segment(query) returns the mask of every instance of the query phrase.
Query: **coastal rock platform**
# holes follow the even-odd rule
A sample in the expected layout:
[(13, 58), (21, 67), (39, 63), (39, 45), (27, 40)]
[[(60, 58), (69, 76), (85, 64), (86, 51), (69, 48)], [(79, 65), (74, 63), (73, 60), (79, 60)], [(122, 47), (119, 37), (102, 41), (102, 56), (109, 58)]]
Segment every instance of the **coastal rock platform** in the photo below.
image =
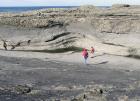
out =
[[(131, 5), (123, 4), (125, 5), (114, 5), (109, 8), (100, 8), (90, 5), (67, 9), (58, 8), (56, 9), (52, 8), (18, 13), (0, 13), (0, 101), (138, 101), (140, 98), (140, 62), (139, 64), (140, 54), (140, 7)], [(83, 58), (81, 55), (82, 48), (87, 48), (89, 53), (88, 63), (87, 65), (83, 64)], [(95, 49), (94, 56), (89, 52), (92, 45)]]

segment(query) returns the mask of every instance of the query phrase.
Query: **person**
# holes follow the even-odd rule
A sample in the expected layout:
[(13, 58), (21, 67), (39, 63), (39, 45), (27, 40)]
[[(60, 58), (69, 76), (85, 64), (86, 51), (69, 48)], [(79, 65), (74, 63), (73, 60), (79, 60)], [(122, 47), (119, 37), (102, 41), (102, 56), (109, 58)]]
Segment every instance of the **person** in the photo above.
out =
[(92, 45), (91, 50), (91, 54), (92, 54), (91, 58), (93, 58), (93, 53), (94, 55), (95, 50)]
[(6, 51), (7, 49), (7, 45), (6, 41), (3, 41), (3, 46)]
[(84, 59), (84, 63), (87, 64), (88, 53), (86, 48), (84, 48), (82, 52), (82, 55)]

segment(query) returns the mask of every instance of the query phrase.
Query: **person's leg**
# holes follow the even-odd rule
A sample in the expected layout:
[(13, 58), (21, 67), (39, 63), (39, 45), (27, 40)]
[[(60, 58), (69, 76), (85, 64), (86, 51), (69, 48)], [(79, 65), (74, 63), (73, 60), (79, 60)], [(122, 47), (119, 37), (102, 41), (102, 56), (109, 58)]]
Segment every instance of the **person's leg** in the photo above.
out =
[(85, 58), (85, 64), (87, 64), (87, 58)]
[(91, 58), (94, 58), (94, 54), (92, 52), (91, 54)]
[(83, 59), (84, 64), (86, 64), (86, 58), (84, 56)]

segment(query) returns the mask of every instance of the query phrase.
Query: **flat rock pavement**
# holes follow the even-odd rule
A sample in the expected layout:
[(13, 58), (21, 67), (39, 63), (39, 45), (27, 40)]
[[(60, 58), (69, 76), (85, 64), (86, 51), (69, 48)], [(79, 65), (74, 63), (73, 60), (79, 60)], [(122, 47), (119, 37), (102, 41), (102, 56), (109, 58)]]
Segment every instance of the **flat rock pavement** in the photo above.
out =
[[(139, 76), (140, 71), (136, 70), (131, 71), (131, 70), (118, 69), (105, 68), (106, 67), (110, 67), (114, 66), (114, 68), (116, 68), (119, 66), (108, 64), (109, 63), (93, 64), (86, 65), (79, 63), (73, 63), (58, 61), (54, 61), (47, 59), (43, 60), (35, 58), (30, 58), (12, 57), (0, 56), (0, 101), (51, 101), (52, 99), (66, 101), (75, 101), (74, 99), (84, 93), (97, 91), (102, 95), (99, 95), (103, 97), (108, 101), (116, 101), (120, 98), (130, 98), (128, 99), (138, 98), (140, 95), (140, 74)], [(87, 95), (84, 95), (84, 99), (94, 99), (95, 95), (93, 93), (92, 97)], [(127, 64), (126, 67), (127, 69)]]

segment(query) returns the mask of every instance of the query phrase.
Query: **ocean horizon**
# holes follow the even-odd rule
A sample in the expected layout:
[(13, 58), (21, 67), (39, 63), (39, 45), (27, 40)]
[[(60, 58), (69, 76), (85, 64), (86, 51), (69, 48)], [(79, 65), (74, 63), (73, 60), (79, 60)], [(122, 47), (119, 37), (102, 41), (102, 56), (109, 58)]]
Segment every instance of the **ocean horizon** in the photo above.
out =
[[(24, 6), (26, 7), (0, 7), (0, 12), (10, 12), (14, 13), (21, 12), (29, 11), (42, 9), (53, 8), (71, 8), (80, 7), (78, 6), (26, 6), (28, 7)], [(98, 7), (103, 8), (107, 8), (110, 6), (96, 6)]]

